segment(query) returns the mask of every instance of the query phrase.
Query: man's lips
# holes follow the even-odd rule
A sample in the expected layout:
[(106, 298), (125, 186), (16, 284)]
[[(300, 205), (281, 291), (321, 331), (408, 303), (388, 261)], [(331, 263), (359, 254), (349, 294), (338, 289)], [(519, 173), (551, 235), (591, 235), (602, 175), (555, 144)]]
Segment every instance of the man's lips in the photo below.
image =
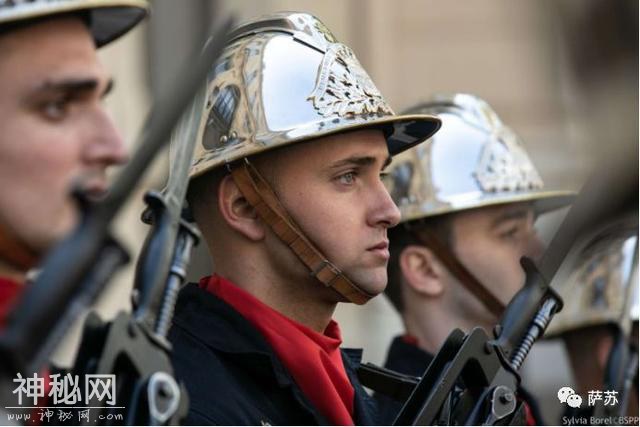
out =
[(106, 182), (99, 182), (95, 181), (90, 183), (86, 183), (78, 188), (79, 192), (89, 199), (89, 200), (98, 201), (105, 197), (108, 191), (108, 186)]
[(371, 252), (385, 259), (389, 259), (390, 256), (389, 251), (389, 242), (385, 240), (371, 247), (367, 248), (367, 251)]
[(73, 180), (72, 187), (75, 188), (92, 200), (99, 200), (105, 196), (109, 188), (107, 180), (103, 173), (97, 172), (90, 172), (92, 173), (87, 173)]
[(379, 243), (374, 246), (367, 248), (367, 250), (373, 250), (384, 249), (388, 249), (389, 244), (390, 243), (386, 240)]

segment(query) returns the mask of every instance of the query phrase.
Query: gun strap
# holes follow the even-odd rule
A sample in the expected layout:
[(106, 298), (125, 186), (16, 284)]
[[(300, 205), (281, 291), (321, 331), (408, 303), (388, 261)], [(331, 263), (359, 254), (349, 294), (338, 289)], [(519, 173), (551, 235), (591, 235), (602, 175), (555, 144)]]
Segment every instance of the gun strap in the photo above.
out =
[(380, 393), (396, 401), (404, 403), (410, 396), (422, 378), (404, 374), (369, 363), (363, 363), (358, 366), (356, 372), (362, 385), (378, 393)]
[(21, 271), (25, 271), (34, 266), (37, 262), (38, 257), (35, 252), (34, 252), (18, 239), (15, 235), (0, 223), (0, 259), (1, 259)]
[(434, 234), (427, 230), (416, 230), (414, 233), (416, 238), (424, 245), (432, 250), (438, 258), (455, 277), (477, 298), (483, 303), (488, 310), (498, 318), (501, 317), (505, 309), (505, 305), (492, 294), (464, 265), (462, 265), (458, 259), (446, 245)]
[(260, 217), (273, 231), (297, 256), (309, 270), (310, 274), (326, 286), (332, 288), (349, 301), (358, 304), (364, 304), (374, 296), (364, 291), (352, 282), (309, 241), (288, 213), (269, 184), (249, 161), (246, 157), (240, 166), (234, 167), (229, 166), (232, 178), (245, 198), (256, 210)]

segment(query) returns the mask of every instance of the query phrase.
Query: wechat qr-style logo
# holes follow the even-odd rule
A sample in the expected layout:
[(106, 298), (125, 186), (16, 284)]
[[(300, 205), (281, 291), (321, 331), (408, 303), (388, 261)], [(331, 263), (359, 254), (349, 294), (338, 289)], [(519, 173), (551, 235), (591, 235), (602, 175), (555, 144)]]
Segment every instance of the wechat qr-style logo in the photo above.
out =
[(568, 396), (566, 403), (572, 408), (578, 408), (580, 407), (582, 403), (582, 399), (580, 395), (576, 394), (571, 394), (573, 395)]
[(570, 387), (565, 386), (559, 389), (557, 396), (561, 403), (565, 403), (572, 408), (579, 408), (582, 403), (582, 399), (580, 395), (576, 394), (574, 390)]
[(561, 403), (566, 403), (568, 397), (571, 395), (575, 394), (575, 391), (570, 387), (565, 387), (567, 386), (560, 388), (557, 395), (558, 398)]

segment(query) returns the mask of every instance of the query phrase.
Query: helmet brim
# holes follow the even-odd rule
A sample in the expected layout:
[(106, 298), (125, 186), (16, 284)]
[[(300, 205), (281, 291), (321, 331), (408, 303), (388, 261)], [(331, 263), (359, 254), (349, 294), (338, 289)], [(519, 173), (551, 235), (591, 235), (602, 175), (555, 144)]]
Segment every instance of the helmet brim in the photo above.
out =
[(262, 138), (270, 141), (270, 145), (255, 140), (248, 144), (226, 147), (224, 156), (214, 150), (210, 152), (210, 158), (204, 157), (193, 166), (190, 172), (190, 179), (220, 166), (225, 163), (230, 163), (243, 158), (288, 146), (292, 144), (309, 141), (323, 137), (366, 129), (377, 129), (383, 132), (386, 140), (390, 155), (395, 155), (429, 139), (441, 127), (441, 119), (428, 115), (417, 114), (413, 115), (386, 116), (377, 118), (357, 117), (351, 119), (339, 118), (340, 123), (332, 127), (326, 125), (331, 120), (324, 120), (320, 123), (311, 123), (293, 130), (281, 132), (272, 132), (267, 136), (262, 134)]
[(40, 2), (24, 3), (12, 7), (0, 8), (0, 27), (4, 23), (24, 21), (75, 12), (86, 12), (90, 13), (89, 28), (97, 47), (103, 46), (125, 34), (143, 19), (148, 14), (148, 4), (146, 0), (88, 0), (86, 1), (61, 1), (44, 3)]
[[(570, 191), (532, 191), (525, 193), (519, 193), (501, 192), (494, 195), (485, 195), (481, 201), (471, 198), (464, 202), (443, 201), (437, 206), (430, 206), (424, 209), (419, 209), (415, 206), (408, 212), (403, 212), (403, 208), (401, 205), (401, 211), (403, 215), (402, 223), (405, 223), (426, 218), (452, 213), (464, 212), (469, 210), (506, 204), (527, 202), (531, 202), (535, 213), (539, 215), (568, 206), (574, 201), (577, 193)], [(430, 212), (426, 215), (424, 211)]]
[(537, 198), (533, 198), (534, 210), (538, 215), (551, 211), (566, 207), (573, 203), (577, 195), (576, 192), (568, 191), (544, 191), (537, 195)]
[(386, 137), (390, 154), (395, 155), (425, 141), (435, 134), (441, 128), (441, 120), (434, 116), (417, 114), (415, 115), (403, 115), (384, 118), (380, 119), (378, 123), (372, 122), (364, 126), (381, 127)]

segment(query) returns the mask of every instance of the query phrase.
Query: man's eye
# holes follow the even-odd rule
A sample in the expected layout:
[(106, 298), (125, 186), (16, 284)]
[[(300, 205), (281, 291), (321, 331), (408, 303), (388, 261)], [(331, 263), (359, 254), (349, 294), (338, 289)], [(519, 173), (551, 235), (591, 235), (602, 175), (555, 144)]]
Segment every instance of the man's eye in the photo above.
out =
[(338, 177), (339, 182), (344, 185), (351, 185), (355, 182), (356, 174), (355, 172), (349, 172), (344, 174), (343, 174)]
[(521, 231), (519, 227), (513, 227), (508, 229), (501, 233), (500, 232), (500, 237), (504, 239), (511, 240), (519, 238), (521, 234)]
[(68, 112), (69, 104), (69, 99), (56, 99), (44, 103), (41, 108), (42, 113), (47, 119), (55, 121), (61, 120), (65, 117)]
[(517, 228), (513, 228), (501, 233), (502, 236), (507, 238), (512, 237), (514, 237), (517, 233), (518, 232)]

